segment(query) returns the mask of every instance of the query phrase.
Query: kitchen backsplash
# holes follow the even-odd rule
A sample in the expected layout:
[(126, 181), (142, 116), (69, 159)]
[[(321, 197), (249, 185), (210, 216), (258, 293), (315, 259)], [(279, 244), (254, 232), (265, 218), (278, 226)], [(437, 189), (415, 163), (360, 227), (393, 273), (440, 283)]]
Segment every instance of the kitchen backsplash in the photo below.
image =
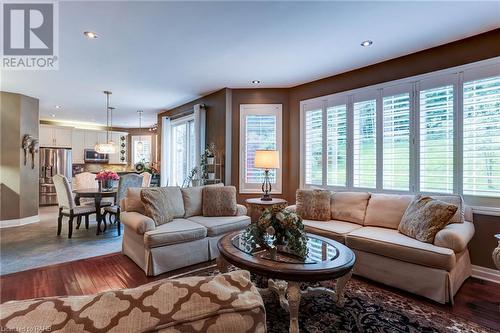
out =
[(91, 172), (95, 173), (99, 172), (103, 170), (108, 170), (116, 172), (124, 172), (135, 171), (132, 167), (128, 165), (112, 164), (98, 164), (86, 163), (84, 164), (73, 164), (73, 176), (79, 173), (86, 172)]

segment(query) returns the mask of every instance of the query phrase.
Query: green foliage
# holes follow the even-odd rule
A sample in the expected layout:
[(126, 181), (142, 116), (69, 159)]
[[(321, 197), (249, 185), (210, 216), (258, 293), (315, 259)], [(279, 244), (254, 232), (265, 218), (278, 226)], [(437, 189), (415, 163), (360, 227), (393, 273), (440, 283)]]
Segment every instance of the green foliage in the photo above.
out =
[(301, 218), (296, 213), (286, 209), (272, 208), (270, 209), (265, 209), (257, 223), (253, 223), (248, 226), (243, 236), (244, 240), (254, 246), (258, 245), (269, 250), (272, 246), (285, 245), (291, 253), (305, 259), (308, 253), (307, 244), (307, 238)]

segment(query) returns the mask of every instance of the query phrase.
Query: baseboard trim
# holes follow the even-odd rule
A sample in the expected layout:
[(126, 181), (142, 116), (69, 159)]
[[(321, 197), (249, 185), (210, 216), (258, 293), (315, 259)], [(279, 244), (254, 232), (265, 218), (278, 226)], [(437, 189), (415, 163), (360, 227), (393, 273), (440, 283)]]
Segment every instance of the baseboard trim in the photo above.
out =
[(0, 223), (0, 229), (3, 228), (15, 227), (29, 224), (34, 223), (40, 222), (40, 218), (39, 215), (34, 215), (36, 216), (32, 216), (24, 218), (19, 219), (1, 220)]
[(472, 277), (478, 278), (479, 279), (488, 281), (498, 283), (500, 284), (500, 271), (495, 269), (488, 268), (480, 266), (472, 265)]

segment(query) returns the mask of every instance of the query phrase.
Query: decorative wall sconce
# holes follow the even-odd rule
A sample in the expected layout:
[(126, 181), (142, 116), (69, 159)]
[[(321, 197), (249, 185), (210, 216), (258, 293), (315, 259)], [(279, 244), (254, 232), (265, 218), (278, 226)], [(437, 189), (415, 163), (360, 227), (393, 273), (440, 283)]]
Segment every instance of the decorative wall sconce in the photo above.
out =
[(28, 164), (27, 163), (27, 153), (30, 148), (31, 143), (32, 145), (33, 137), (30, 135), (26, 134), (23, 136), (22, 143), (22, 148), (24, 151), (24, 165)]

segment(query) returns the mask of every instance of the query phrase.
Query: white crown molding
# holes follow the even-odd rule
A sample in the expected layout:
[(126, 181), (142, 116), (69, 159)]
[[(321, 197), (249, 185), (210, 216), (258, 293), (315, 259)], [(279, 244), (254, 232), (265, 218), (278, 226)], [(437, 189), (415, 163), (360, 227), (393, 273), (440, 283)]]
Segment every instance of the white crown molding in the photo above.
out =
[(472, 277), (478, 278), (479, 279), (488, 281), (498, 283), (500, 284), (500, 271), (495, 269), (488, 268), (480, 266), (472, 265)]
[(34, 216), (26, 217), (27, 218), (16, 219), (4, 220), (0, 220), (0, 229), (3, 228), (15, 227), (29, 224), (34, 223), (40, 222), (40, 218), (38, 214)]

